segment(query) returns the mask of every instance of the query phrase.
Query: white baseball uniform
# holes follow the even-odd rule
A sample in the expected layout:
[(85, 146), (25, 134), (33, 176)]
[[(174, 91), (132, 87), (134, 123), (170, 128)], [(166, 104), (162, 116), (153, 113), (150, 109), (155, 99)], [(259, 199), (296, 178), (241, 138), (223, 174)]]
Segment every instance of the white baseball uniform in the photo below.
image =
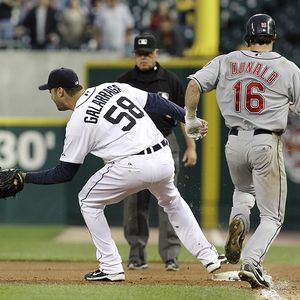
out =
[(226, 157), (234, 187), (233, 202), (230, 219), (238, 215), (242, 218), (248, 231), (250, 227), (250, 211), (256, 201), (260, 214), (260, 224), (250, 239), (245, 245), (242, 255), (242, 260), (252, 262), (256, 265), (261, 263), (272, 242), (280, 231), (284, 218), (287, 191), (286, 176), (283, 159), (282, 143), (280, 136), (286, 129), (290, 102), (294, 103), (296, 110), (300, 112), (300, 71), (294, 63), (274, 52), (235, 51), (225, 55), (221, 55), (215, 58), (202, 69), (188, 77), (197, 83), (201, 92), (207, 92), (216, 88), (217, 102), (226, 124), (230, 129), (228, 140), (225, 149)]
[(123, 272), (120, 255), (112, 238), (104, 213), (105, 205), (117, 203), (129, 195), (148, 188), (167, 214), (178, 236), (187, 249), (205, 265), (217, 260), (218, 255), (215, 249), (207, 240), (203, 234), (191, 210), (178, 191), (173, 182), (174, 172), (174, 163), (170, 149), (163, 137), (143, 108), (146, 104), (148, 93), (125, 84), (119, 83), (106, 83), (86, 90), (79, 99), (67, 126), (64, 147), (60, 161), (79, 164), (83, 163), (85, 156), (90, 153), (103, 159), (106, 164), (89, 179), (79, 194), (79, 200), (82, 214), (87, 225), (97, 250), (96, 254), (102, 271), (108, 274)]

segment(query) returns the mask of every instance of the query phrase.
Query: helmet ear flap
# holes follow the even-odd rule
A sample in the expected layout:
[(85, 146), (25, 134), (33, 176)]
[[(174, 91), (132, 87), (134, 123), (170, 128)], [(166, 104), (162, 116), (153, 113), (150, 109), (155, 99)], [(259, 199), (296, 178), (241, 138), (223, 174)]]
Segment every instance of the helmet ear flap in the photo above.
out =
[(249, 46), (251, 41), (251, 39), (250, 35), (246, 34), (244, 37), (244, 41), (246, 42), (247, 46)]

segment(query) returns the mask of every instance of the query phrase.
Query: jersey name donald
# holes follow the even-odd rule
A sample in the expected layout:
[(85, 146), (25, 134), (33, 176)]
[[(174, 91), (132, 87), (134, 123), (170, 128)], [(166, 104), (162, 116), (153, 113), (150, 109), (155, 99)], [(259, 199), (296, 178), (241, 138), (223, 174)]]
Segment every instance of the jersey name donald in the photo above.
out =
[(271, 85), (275, 82), (279, 75), (278, 73), (268, 66), (259, 62), (249, 61), (243, 61), (241, 62), (230, 62), (231, 67), (230, 68), (231, 72), (230, 75), (233, 76), (241, 76), (243, 73), (250, 74), (254, 75), (258, 80), (263, 80), (266, 84)]
[(132, 87), (127, 84), (115, 83), (105, 83), (93, 88), (87, 89), (77, 102), (76, 106), (66, 128), (66, 134), (63, 152), (60, 159), (62, 161), (74, 163), (83, 163), (85, 156), (89, 153), (101, 158), (106, 162), (113, 161), (128, 156), (136, 154), (150, 146), (157, 144), (163, 140), (163, 136), (158, 130), (148, 115), (143, 108), (147, 101), (148, 93)]

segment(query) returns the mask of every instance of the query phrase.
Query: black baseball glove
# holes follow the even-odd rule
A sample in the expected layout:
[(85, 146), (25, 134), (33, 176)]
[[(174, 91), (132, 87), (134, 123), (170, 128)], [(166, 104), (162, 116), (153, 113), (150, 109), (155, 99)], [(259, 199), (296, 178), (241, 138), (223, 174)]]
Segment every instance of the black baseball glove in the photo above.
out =
[(14, 196), (23, 189), (24, 185), (24, 180), (22, 176), (21, 171), (17, 169), (6, 169), (2, 170), (0, 167), (0, 198), (5, 198), (7, 197)]

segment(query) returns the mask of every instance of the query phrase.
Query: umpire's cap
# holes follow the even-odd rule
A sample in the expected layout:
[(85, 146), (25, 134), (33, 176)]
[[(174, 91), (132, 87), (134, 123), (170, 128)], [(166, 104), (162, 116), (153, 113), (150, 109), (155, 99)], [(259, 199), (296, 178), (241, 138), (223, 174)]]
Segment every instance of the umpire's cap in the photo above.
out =
[(65, 68), (61, 68), (52, 70), (49, 75), (48, 79), (48, 83), (47, 83), (43, 85), (39, 86), (39, 90), (49, 90), (53, 88), (59, 88), (57, 87), (68, 88), (75, 88), (79, 86), (79, 80), (77, 74), (71, 69)]
[(134, 42), (134, 52), (153, 52), (157, 48), (155, 36), (149, 33), (144, 33), (135, 37)]

